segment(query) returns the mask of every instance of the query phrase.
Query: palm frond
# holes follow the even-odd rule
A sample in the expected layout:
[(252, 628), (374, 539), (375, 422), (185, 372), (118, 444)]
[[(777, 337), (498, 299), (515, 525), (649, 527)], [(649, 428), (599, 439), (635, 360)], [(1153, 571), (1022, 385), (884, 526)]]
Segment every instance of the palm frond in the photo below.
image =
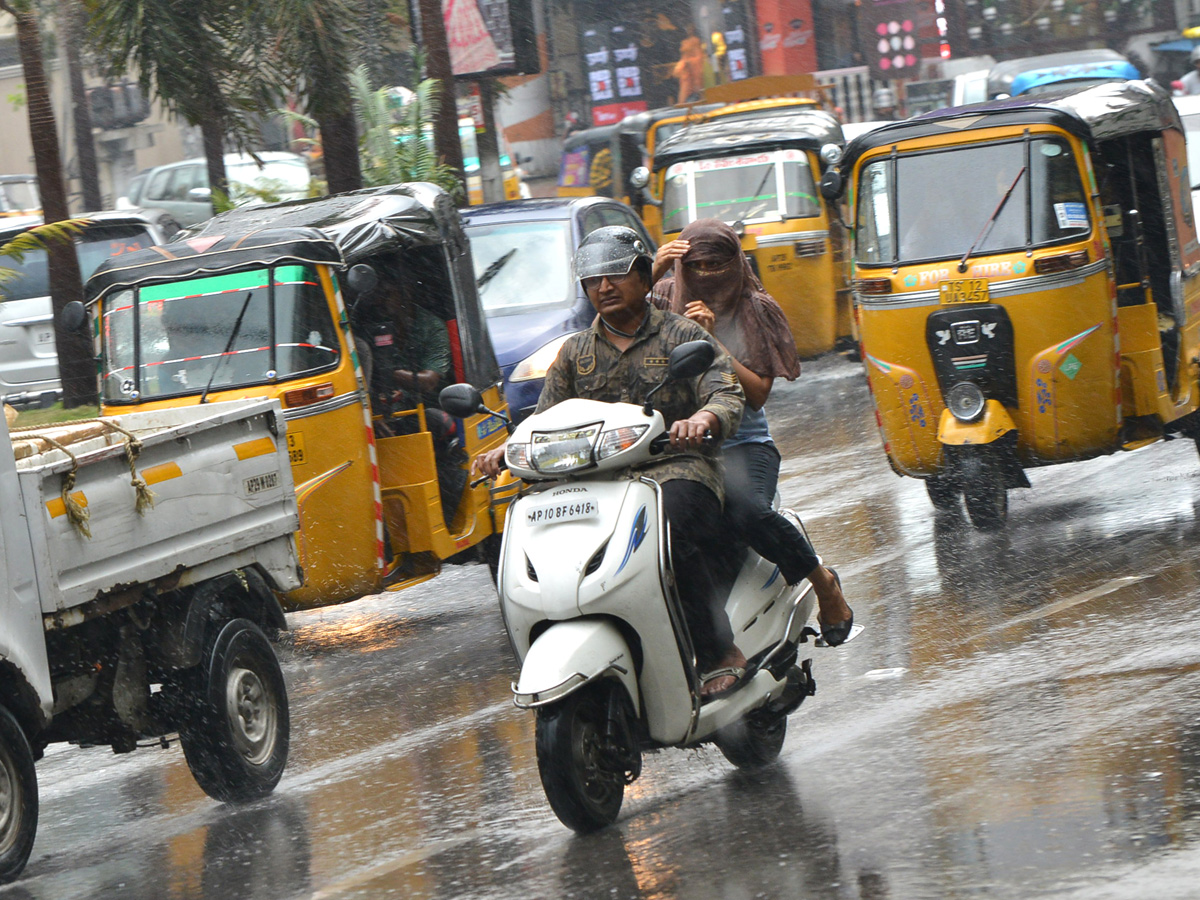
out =
[(36, 226), (18, 235), (0, 246), (0, 256), (6, 256), (19, 263), (23, 262), (26, 254), (34, 250), (46, 250), (53, 243), (70, 243), (91, 220), (86, 218), (73, 218)]

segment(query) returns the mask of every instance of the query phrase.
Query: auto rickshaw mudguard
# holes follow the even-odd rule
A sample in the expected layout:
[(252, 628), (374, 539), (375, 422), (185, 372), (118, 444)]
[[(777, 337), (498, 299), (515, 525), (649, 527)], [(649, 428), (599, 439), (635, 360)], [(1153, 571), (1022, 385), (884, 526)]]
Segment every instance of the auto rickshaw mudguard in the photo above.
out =
[(1016, 430), (1016, 426), (1008, 412), (999, 401), (988, 399), (983, 414), (974, 422), (965, 423), (960, 421), (946, 408), (942, 411), (938, 427), (938, 440), (942, 445), (951, 446), (982, 445), (994, 443), (1005, 435)]

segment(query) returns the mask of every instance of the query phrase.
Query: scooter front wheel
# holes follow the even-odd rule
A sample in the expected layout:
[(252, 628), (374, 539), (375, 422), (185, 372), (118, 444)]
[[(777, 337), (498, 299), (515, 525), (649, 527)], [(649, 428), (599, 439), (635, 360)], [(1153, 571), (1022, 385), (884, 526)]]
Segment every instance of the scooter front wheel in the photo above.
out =
[(615, 822), (621, 808), (626, 780), (617, 748), (611, 746), (608, 724), (611, 691), (621, 689), (612, 682), (602, 682), (582, 688), (560, 701), (537, 710), (536, 735), (536, 751), (540, 777), (549, 803), (561, 822), (576, 832), (585, 833), (598, 830)]

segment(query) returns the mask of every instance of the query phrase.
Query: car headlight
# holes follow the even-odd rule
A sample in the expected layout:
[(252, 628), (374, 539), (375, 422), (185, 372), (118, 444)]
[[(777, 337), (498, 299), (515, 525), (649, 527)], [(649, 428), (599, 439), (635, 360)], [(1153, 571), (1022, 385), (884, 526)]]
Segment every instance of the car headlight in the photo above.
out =
[(518, 363), (509, 377), (510, 382), (521, 382), (544, 378), (550, 366), (557, 357), (563, 345), (572, 334), (566, 334), (554, 339), (541, 347)]
[(533, 468), (542, 474), (557, 475), (594, 465), (594, 449), (601, 424), (595, 424), (561, 431), (533, 433), (529, 447), (529, 453)]
[(956, 384), (948, 391), (945, 398), (947, 407), (955, 418), (963, 422), (973, 422), (981, 416), (986, 406), (986, 399), (981, 389), (974, 382), (964, 381)]

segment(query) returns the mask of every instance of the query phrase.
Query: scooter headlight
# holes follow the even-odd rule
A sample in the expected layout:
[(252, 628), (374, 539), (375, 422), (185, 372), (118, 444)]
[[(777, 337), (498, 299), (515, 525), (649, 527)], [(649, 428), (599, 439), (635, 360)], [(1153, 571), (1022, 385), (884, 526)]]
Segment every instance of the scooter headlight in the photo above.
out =
[(559, 475), (594, 465), (594, 452), (600, 423), (577, 428), (553, 432), (534, 432), (530, 444), (530, 454), (533, 468), (540, 473), (548, 475)]
[(973, 422), (981, 416), (986, 406), (986, 399), (981, 389), (974, 382), (964, 381), (956, 384), (950, 389), (945, 398), (947, 407), (955, 418), (962, 422)]

